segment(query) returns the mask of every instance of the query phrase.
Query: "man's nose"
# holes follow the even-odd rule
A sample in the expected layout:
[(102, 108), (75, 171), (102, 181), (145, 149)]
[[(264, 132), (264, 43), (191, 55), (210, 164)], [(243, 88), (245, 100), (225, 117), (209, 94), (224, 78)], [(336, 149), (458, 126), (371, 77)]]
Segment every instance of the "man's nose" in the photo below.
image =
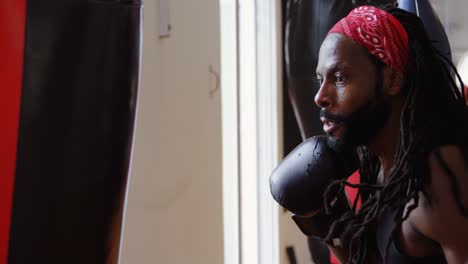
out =
[(318, 92), (316, 94), (314, 100), (317, 106), (321, 108), (326, 108), (330, 106), (331, 102), (330, 94), (328, 92), (328, 88), (325, 83), (323, 83), (320, 88)]

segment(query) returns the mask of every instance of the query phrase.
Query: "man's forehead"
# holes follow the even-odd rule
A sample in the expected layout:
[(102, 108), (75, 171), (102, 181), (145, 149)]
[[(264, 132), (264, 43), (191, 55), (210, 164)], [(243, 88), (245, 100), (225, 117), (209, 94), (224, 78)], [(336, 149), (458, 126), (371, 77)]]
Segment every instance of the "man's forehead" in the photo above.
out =
[(318, 63), (317, 72), (321, 72), (328, 69), (333, 68), (343, 68), (351, 66), (358, 60), (362, 59), (366, 57), (366, 50), (361, 46), (352, 40), (345, 36), (337, 33), (334, 33), (327, 36), (323, 42), (320, 49), (319, 54), (319, 59)]

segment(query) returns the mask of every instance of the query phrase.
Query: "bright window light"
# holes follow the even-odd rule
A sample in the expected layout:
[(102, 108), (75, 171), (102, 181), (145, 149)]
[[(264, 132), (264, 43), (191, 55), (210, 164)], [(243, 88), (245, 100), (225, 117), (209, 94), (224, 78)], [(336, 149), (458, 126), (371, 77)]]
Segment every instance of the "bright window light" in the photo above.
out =
[(468, 85), (468, 52), (465, 52), (465, 53), (460, 60), (457, 68), (460, 75), (465, 85)]

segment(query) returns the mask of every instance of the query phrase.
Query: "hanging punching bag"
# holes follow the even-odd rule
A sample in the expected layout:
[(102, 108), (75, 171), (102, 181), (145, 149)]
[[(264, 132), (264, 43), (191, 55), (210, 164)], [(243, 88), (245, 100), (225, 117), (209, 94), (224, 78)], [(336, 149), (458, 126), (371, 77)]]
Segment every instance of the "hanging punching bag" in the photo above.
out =
[(432, 7), (428, 0), (398, 0), (398, 4), (399, 8), (400, 8), (418, 15), (421, 19), (432, 42), (434, 47), (450, 60), (452, 59), (450, 46), (447, 35), (441, 22), (438, 16)]
[(26, 13), (25, 9), (26, 5), (26, 0), (9, 1), (4, 0), (0, 0), (0, 77), (1, 85), (0, 108), (0, 120), (1, 124), (0, 135), (0, 264), (5, 264), (7, 260), (10, 228), (11, 220), (11, 212), (16, 161), (20, 105), (21, 99), (24, 44), (25, 21)]
[(336, 22), (347, 14), (353, 7), (352, 1), (334, 0), (321, 0), (307, 1), (289, 0), (285, 29), (285, 57), (287, 80), (287, 86), (290, 100), (301, 131), (302, 140), (315, 135), (322, 134), (319, 118), (319, 110), (314, 104), (314, 97), (318, 87), (315, 71), (318, 59), (318, 52), (327, 32)]
[(135, 115), (139, 72), (141, 4), (139, 0), (18, 0), (8, 4), (2, 0), (0, 6), (0, 50), (3, 59), (0, 73), (2, 82), (1, 111), (3, 125), (0, 137), (1, 207), (0, 264), (48, 263), (93, 264), (116, 263), (124, 194), (126, 189)]

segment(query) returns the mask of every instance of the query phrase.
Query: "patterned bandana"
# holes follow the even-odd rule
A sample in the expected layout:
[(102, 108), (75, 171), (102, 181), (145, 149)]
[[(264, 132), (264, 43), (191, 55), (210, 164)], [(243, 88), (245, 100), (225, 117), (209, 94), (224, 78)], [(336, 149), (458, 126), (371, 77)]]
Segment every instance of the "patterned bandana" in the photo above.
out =
[(409, 51), (408, 36), (406, 31), (399, 21), (395, 17), (383, 10), (370, 6), (361, 6), (353, 10), (344, 18), (339, 21), (328, 33), (340, 33), (352, 39), (364, 47), (383, 62), (395, 70), (402, 72), (406, 70), (409, 58)]

